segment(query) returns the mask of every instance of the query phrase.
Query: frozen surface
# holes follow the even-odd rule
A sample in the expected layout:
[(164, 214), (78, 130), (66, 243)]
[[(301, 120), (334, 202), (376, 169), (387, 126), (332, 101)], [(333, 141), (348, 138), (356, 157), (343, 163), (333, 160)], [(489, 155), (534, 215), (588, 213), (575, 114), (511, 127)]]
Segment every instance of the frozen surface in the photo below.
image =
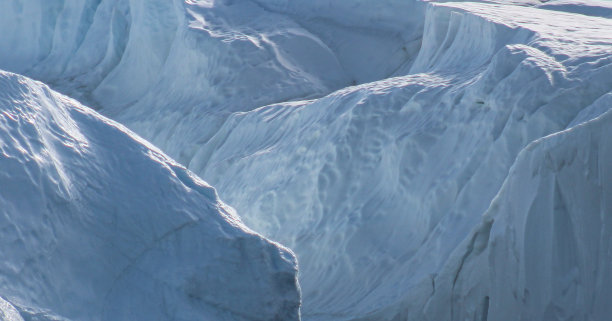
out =
[(554, 0), (543, 3), (537, 7), (541, 8), (576, 13), (599, 17), (612, 18), (612, 2), (607, 0)]
[[(45, 82), (61, 92), (77, 98), (128, 126), (182, 163), (188, 163), (196, 147), (210, 138), (231, 112), (246, 111), (268, 104), (301, 98), (318, 97), (345, 86), (386, 78), (401, 66), (409, 64), (418, 48), (424, 5), (409, 1), (393, 1), (393, 7), (367, 0), (368, 7), (351, 9), (348, 15), (341, 14), (349, 5), (343, 4), (330, 11), (329, 17), (313, 15), (326, 11), (326, 7), (309, 10), (318, 3), (297, 6), (303, 11), (284, 14), (282, 9), (288, 4), (246, 1), (173, 1), (73, 0), (59, 1), (37, 0), (25, 2), (20, 0), (0, 2), (1, 21), (0, 47), (12, 49), (0, 51), (0, 68), (23, 74)], [(336, 1), (317, 2), (328, 6)], [(385, 24), (381, 23), (391, 16), (395, 18)], [(351, 21), (342, 18), (354, 17)]]
[(9, 303), (0, 297), (0, 320), (5, 321), (23, 321), (23, 319), (15, 307), (14, 307)]
[[(598, 118), (536, 141), (521, 152), (506, 181), (484, 216), (482, 222), (458, 248), (444, 274), (446, 279), (441, 288), (432, 298), (433, 305), (450, 304), (454, 319), (469, 317), (477, 320), (480, 315), (487, 315), (490, 320), (607, 320), (612, 313), (612, 307), (609, 303), (612, 296), (612, 237), (612, 205), (610, 197), (612, 193), (612, 143), (609, 138), (612, 133), (612, 112), (608, 112)], [(449, 312), (432, 311), (432, 320), (452, 319)]]
[[(422, 46), (413, 64), (403, 72), (407, 75), (343, 89), (321, 99), (266, 106), (250, 112), (232, 115), (218, 133), (196, 153), (189, 167), (216, 186), (223, 197), (240, 211), (248, 225), (295, 250), (300, 258), (304, 318), (317, 320), (368, 319), (390, 320), (396, 317), (418, 320), (451, 320), (450, 313), (435, 318), (433, 311), (449, 311), (449, 301), (430, 303), (430, 298), (446, 277), (442, 274), (453, 251), (479, 221), (504, 181), (520, 150), (532, 141), (590, 119), (610, 108), (609, 94), (612, 89), (612, 23), (607, 19), (532, 8), (470, 3), (450, 4), (431, 5), (427, 11)], [(464, 314), (454, 311), (453, 319), (463, 319)]]
[(296, 262), (292, 252), (247, 229), (233, 211), (219, 200), (214, 189), (122, 126), (99, 115), (73, 100), (52, 91), (43, 84), (15, 74), (0, 71), (0, 232), (0, 296), (9, 301), (0, 300), (2, 320), (21, 320), (10, 303), (28, 320), (298, 320), (300, 296), (296, 278)]
[(38, 1), (1, 2), (0, 48), (16, 48), (0, 51), (0, 67), (34, 77), (95, 107), (143, 136), (215, 186), (223, 199), (236, 208), (249, 227), (294, 249), (300, 260), (300, 277), (303, 293), (302, 317), (306, 320), (608, 320), (611, 283), (608, 248), (606, 163), (606, 147), (606, 114), (612, 105), (612, 26), (610, 1), (533, 0), (466, 2), (378, 0), (339, 0), (112, 1)]

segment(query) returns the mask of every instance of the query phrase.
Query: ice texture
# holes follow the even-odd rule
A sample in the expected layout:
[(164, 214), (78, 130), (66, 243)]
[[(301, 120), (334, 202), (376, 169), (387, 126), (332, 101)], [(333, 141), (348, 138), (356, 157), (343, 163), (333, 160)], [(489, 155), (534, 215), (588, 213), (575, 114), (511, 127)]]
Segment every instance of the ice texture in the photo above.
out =
[[(300, 259), (304, 319), (312, 320), (370, 319), (375, 320), (462, 320), (471, 313), (449, 308), (454, 298), (433, 303), (430, 296), (450, 294), (448, 288), (437, 293), (451, 277), (445, 274), (450, 256), (479, 221), (504, 182), (519, 152), (532, 141), (591, 119), (611, 108), (609, 97), (612, 87), (612, 23), (609, 19), (530, 8), (471, 3), (453, 4), (431, 4), (427, 11), (421, 50), (405, 75), (344, 89), (317, 100), (270, 105), (249, 112), (232, 115), (217, 134), (196, 153), (190, 167), (217, 187), (223, 197), (240, 211), (248, 225), (295, 250)], [(504, 274), (491, 277), (504, 279)]]
[(15, 307), (0, 297), (0, 320), (5, 321), (23, 321), (23, 319)]
[(299, 320), (300, 296), (296, 278), (296, 260), (289, 250), (264, 238), (245, 227), (233, 210), (219, 200), (213, 188), (124, 127), (101, 116), (71, 99), (54, 92), (43, 84), (15, 74), (0, 71), (0, 294), (5, 300), (0, 301), (1, 320), (21, 320), (9, 303), (16, 307), (25, 320)]
[(519, 155), (500, 191), (491, 203), (480, 224), (457, 249), (443, 273), (451, 277), (431, 298), (433, 305), (445, 303), (451, 305), (450, 311), (432, 311), (431, 319), (446, 320), (469, 317), (477, 320), (484, 314), (490, 320), (607, 320), (612, 313), (610, 304), (612, 275), (611, 234), (612, 206), (610, 198), (612, 191), (612, 173), (609, 165), (612, 160), (612, 112), (609, 111), (597, 118), (535, 141), (527, 146)]
[[(0, 47), (12, 49), (0, 51), (0, 68), (22, 74), (45, 82), (55, 89), (78, 99), (125, 124), (182, 163), (188, 164), (196, 148), (212, 136), (231, 112), (251, 110), (267, 104), (305, 98), (319, 97), (349, 85), (385, 78), (411, 59), (419, 44), (419, 28), (408, 23), (383, 25), (373, 22), (359, 27), (359, 32), (354, 32), (355, 25), (345, 25), (334, 19), (313, 20), (297, 14), (297, 18), (269, 9), (253, 1), (166, 1), (71, 0), (61, 1), (36, 0), (25, 2), (20, 0), (0, 3), (0, 10), (5, 18), (0, 21)], [(413, 9), (412, 0), (399, 7), (410, 16), (419, 17), (423, 6)], [(391, 12), (379, 3), (368, 16), (377, 17), (379, 11)]]
[(612, 103), (612, 6), (609, 1), (563, 0), (542, 1), (532, 0), (468, 2), (382, 0), (320, 0), (57, 1), (1, 2), (0, 47), (17, 49), (0, 51), (0, 67), (33, 77), (92, 106), (143, 136), (218, 189), (221, 198), (237, 209), (246, 225), (294, 250), (299, 257), (303, 320), (607, 320), (612, 300), (609, 251), (607, 164), (606, 125)]

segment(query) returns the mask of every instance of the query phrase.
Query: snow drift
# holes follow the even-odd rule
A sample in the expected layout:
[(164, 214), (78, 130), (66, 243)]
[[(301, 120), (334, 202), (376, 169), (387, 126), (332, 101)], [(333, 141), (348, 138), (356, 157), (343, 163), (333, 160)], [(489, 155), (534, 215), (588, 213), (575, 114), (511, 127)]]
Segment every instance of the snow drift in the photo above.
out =
[[(291, 252), (247, 229), (233, 211), (219, 200), (214, 189), (120, 125), (102, 117), (73, 100), (52, 91), (42, 84), (12, 73), (0, 72), (0, 254), (0, 295), (18, 309), (26, 320), (202, 320), (298, 320), (300, 299), (296, 278), (296, 262)], [(2, 300), (0, 307), (5, 320), (19, 320), (10, 304)]]

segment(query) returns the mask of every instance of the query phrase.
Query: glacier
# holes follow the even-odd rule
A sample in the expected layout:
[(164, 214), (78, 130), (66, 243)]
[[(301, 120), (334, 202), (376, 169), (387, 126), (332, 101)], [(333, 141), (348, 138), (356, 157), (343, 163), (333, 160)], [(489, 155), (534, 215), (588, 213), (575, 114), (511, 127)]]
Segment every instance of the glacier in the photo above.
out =
[(291, 251), (256, 234), (246, 227), (231, 208), (220, 201), (214, 189), (151, 145), (122, 126), (101, 116), (72, 99), (54, 92), (43, 84), (15, 74), (0, 71), (0, 251), (2, 258), (0, 265), (0, 307), (3, 320), (48, 320), (299, 320), (300, 294), (296, 279), (297, 263)]
[[(306, 98), (318, 97), (352, 84), (384, 78), (406, 61), (408, 52), (416, 50), (418, 34), (401, 35), (395, 26), (392, 30), (370, 27), (357, 34), (347, 31), (349, 27), (326, 20), (315, 25), (326, 34), (320, 38), (291, 17), (266, 9), (257, 3), (249, 1), (118, 1), (114, 0), (60, 1), (38, 0), (27, 4), (16, 1), (0, 3), (0, 10), (7, 18), (1, 21), (0, 47), (13, 49), (0, 52), (0, 68), (41, 80), (63, 93), (79, 99), (88, 105), (104, 110), (104, 114), (127, 125), (183, 164), (187, 164), (201, 143), (210, 138), (232, 112), (246, 111), (271, 103)], [(363, 42), (375, 44), (379, 49), (353, 54)], [(403, 36), (411, 38), (407, 50)], [(325, 43), (321, 38), (339, 40)], [(406, 30), (417, 30), (403, 23)], [(390, 53), (380, 55), (382, 47)], [(27, 42), (21, 39), (40, 39)]]
[[(38, 1), (1, 2), (0, 48), (15, 48), (0, 51), (0, 68), (39, 80), (128, 127), (214, 186), (222, 199), (236, 209), (245, 225), (291, 249), (298, 255), (302, 320), (607, 320), (611, 287), (608, 220), (609, 206), (607, 126), (612, 99), (612, 3), (600, 0), (432, 1), (366, 0), (344, 1), (231, 0), (145, 1), (92, 0)], [(290, 314), (279, 319), (298, 318), (299, 293), (291, 273), (285, 273)], [(282, 253), (288, 271), (295, 268), (295, 261), (281, 245), (265, 245)], [(245, 295), (243, 302), (262, 298)], [(265, 288), (271, 281), (257, 283)]]
[(530, 144), (520, 153), (500, 191), (484, 215), (480, 224), (458, 248), (444, 274), (453, 277), (452, 283), (447, 278), (442, 294), (434, 294), (431, 299), (434, 304), (449, 304), (454, 307), (450, 312), (432, 311), (433, 319), (454, 319), (468, 315), (475, 319), (486, 314), (490, 320), (607, 320), (612, 312), (609, 304), (612, 261), (610, 250), (611, 205), (609, 196), (612, 191), (609, 163), (612, 156), (612, 144), (609, 140), (612, 121), (612, 112), (608, 111), (600, 116), (571, 128), (545, 137)]

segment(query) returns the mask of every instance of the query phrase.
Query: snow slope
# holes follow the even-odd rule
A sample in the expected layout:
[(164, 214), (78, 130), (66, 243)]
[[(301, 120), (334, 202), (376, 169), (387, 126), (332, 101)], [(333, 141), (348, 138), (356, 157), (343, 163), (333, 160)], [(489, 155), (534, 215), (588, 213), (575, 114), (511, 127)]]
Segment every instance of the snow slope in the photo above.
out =
[[(36, 0), (27, 2), (13, 1), (0, 3), (1, 21), (0, 47), (13, 49), (0, 51), (0, 68), (22, 74), (45, 82), (55, 89), (78, 99), (126, 125), (182, 163), (189, 163), (195, 148), (212, 136), (230, 112), (251, 110), (267, 104), (308, 97), (318, 97), (348, 85), (385, 78), (413, 58), (419, 43), (419, 28), (408, 23), (383, 25), (379, 23), (394, 12), (380, 4), (353, 11), (379, 18), (360, 25), (358, 33), (354, 31), (356, 22), (347, 25), (339, 19), (310, 19), (305, 15), (288, 15), (267, 9), (264, 4), (281, 11), (278, 5), (248, 1), (175, 1), (66, 0), (58, 1)], [(415, 23), (422, 22), (422, 6), (413, 6), (414, 1), (402, 2), (396, 0), (394, 8), (404, 12), (402, 20), (412, 16)], [(371, 43), (371, 47), (362, 47), (362, 43)]]
[[(612, 298), (604, 289), (612, 287), (605, 264), (607, 247), (578, 236), (582, 227), (605, 240), (610, 232), (578, 217), (568, 208), (592, 200), (591, 195), (561, 187), (558, 198), (546, 170), (528, 179), (543, 157), (535, 156), (531, 169), (522, 164), (526, 145), (545, 150), (548, 143), (529, 145), (545, 136), (576, 128), (607, 112), (612, 105), (612, 24), (607, 1), (553, 0), (486, 1), (492, 3), (380, 0), (335, 1), (240, 0), (164, 1), (38, 1), (23, 6), (19, 1), (0, 3), (1, 21), (0, 48), (17, 48), (0, 52), (0, 67), (41, 79), (61, 91), (93, 105), (142, 135), (218, 188), (220, 195), (237, 209), (248, 226), (294, 249), (300, 259), (300, 277), (303, 293), (302, 317), (307, 320), (486, 320), (579, 319), (606, 320), (603, 302)], [(532, 202), (543, 209), (540, 216), (518, 208), (515, 221), (512, 207)], [(549, 140), (571, 150), (576, 139)], [(580, 180), (583, 167), (572, 167), (567, 174)], [(515, 180), (529, 185), (508, 193)], [(586, 271), (595, 258), (601, 260), (594, 272)], [(565, 244), (558, 235), (574, 233)], [(553, 256), (539, 260), (548, 249)], [(586, 208), (592, 218), (596, 208)]]
[(1, 320), (21, 320), (11, 305), (15, 306), (26, 320), (299, 320), (300, 296), (296, 278), (296, 260), (290, 251), (261, 237), (244, 226), (233, 210), (220, 201), (214, 189), (122, 126), (101, 116), (71, 99), (56, 93), (43, 84), (12, 73), (0, 72), (0, 232), (0, 297)]
[(612, 4), (610, 1), (602, 0), (554, 0), (543, 3), (537, 7), (541, 8), (575, 13), (592, 16), (608, 18), (612, 18)]
[(0, 299), (0, 320), (7, 321), (23, 321), (23, 319), (17, 310), (9, 303), (1, 298)]
[[(238, 209), (248, 225), (295, 250), (300, 258), (300, 271), (304, 302), (302, 311), (305, 319), (321, 320), (366, 319), (390, 320), (396, 317), (423, 320), (433, 310), (447, 311), (448, 302), (432, 305), (429, 300), (451, 253), (479, 221), (506, 178), (520, 150), (534, 140), (592, 118), (593, 114), (580, 112), (587, 109), (602, 112), (610, 108), (609, 100), (596, 100), (610, 94), (612, 87), (612, 22), (608, 19), (521, 7), (468, 3), (433, 4), (428, 8), (421, 50), (414, 63), (404, 71), (407, 75), (344, 89), (321, 99), (266, 106), (250, 112), (233, 114), (217, 134), (196, 153), (189, 167), (216, 186), (225, 199)], [(452, 317), (463, 320), (463, 313)]]

